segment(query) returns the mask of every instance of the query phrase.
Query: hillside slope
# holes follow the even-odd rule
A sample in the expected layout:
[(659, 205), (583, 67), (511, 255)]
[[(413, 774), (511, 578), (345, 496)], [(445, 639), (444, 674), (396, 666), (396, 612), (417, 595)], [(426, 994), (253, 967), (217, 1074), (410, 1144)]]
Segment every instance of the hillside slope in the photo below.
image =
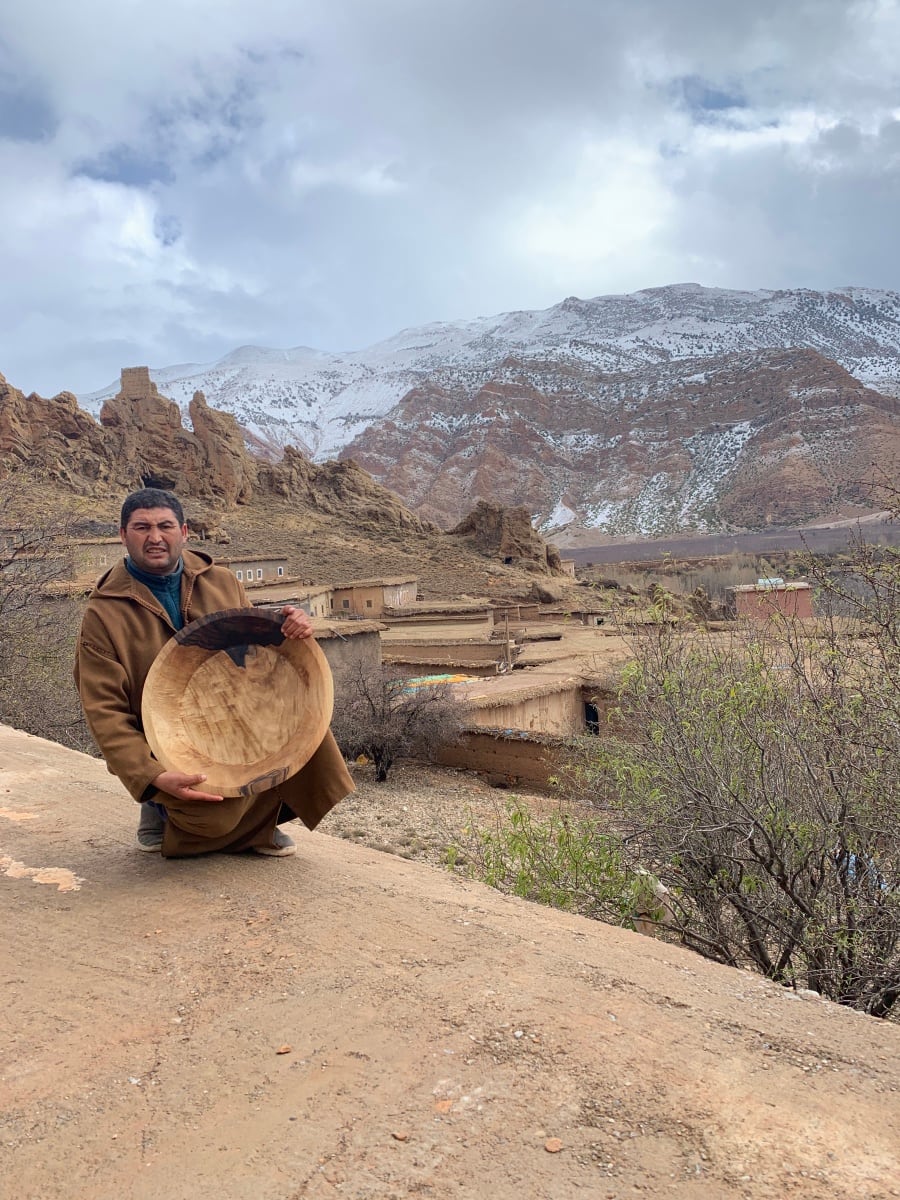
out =
[(131, 850), (136, 808), (98, 761), (1, 727), (0, 898), (7, 1018), (0, 1033), (0, 1172), (14, 1194), (46, 1200), (152, 1200), (227, 1195), (230, 1200), (311, 1200), (340, 1195), (374, 1200), (420, 1194), (463, 1199), (642, 1195), (677, 1200), (884, 1200), (898, 1193), (900, 1030), (631, 933), (506, 898), (486, 887), (318, 834), (301, 836), (299, 856), (286, 861), (224, 856), (169, 862)]
[(584, 366), (559, 367), (509, 360), (488, 378), (471, 379), (471, 372), (444, 370), (441, 385), (423, 385), (408, 393), (390, 414), (349, 443), (346, 453), (428, 519), (440, 521), (468, 512), (471, 498), (491, 494), (535, 512), (546, 527), (565, 527), (568, 539), (581, 529), (660, 536), (678, 530), (757, 530), (772, 526), (794, 526), (833, 515), (868, 511), (867, 483), (874, 464), (900, 463), (900, 401), (863, 387), (839, 365), (812, 350), (744, 352), (713, 360), (689, 359), (615, 375), (599, 374)]

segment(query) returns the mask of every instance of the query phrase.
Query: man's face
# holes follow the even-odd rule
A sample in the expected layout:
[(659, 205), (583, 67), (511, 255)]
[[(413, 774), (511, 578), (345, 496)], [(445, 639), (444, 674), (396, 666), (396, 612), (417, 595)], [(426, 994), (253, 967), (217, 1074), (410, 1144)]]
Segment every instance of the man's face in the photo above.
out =
[(160, 575), (171, 574), (177, 565), (187, 534), (187, 525), (179, 526), (175, 513), (170, 508), (153, 508), (149, 509), (136, 509), (130, 516), (126, 527), (120, 530), (120, 538), (134, 564), (141, 570), (149, 574)]

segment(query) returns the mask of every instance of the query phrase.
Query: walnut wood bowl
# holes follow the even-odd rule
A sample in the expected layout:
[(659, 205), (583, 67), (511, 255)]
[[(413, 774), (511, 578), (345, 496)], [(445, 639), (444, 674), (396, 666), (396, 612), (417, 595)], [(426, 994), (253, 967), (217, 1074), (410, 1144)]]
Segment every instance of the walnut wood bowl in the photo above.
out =
[(142, 701), (143, 731), (156, 758), (167, 770), (207, 774), (202, 790), (226, 796), (255, 795), (275, 786), (298, 771), (309, 760), (325, 736), (333, 712), (333, 679), (324, 653), (313, 639), (285, 639), (280, 630), (282, 619), (275, 611), (231, 608), (196, 619), (176, 634), (156, 657), (146, 679)]

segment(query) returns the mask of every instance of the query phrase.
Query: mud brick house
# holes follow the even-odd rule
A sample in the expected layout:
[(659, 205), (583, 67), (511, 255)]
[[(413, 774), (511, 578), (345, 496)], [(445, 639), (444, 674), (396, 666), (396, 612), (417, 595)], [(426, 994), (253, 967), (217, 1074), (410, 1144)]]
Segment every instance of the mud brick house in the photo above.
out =
[(535, 601), (507, 604), (492, 604), (495, 625), (502, 627), (508, 623), (510, 628), (516, 627), (540, 620), (541, 604)]
[[(314, 637), (323, 651), (331, 669), (334, 681), (336, 704), (340, 702), (342, 692), (348, 681), (360, 668), (367, 674), (379, 672), (382, 666), (380, 634), (382, 627), (378, 622), (361, 621), (355, 622), (334, 621), (315, 619), (314, 624)], [(257, 601), (253, 607), (263, 609), (280, 609), (282, 601), (275, 601), (270, 598), (262, 603)]]
[(332, 622), (325, 620), (315, 620), (314, 625), (315, 639), (323, 651), (331, 669), (334, 681), (335, 703), (340, 704), (345, 688), (350, 680), (360, 669), (367, 675), (377, 674), (381, 667), (381, 655), (380, 624), (374, 621), (344, 622)]
[(251, 597), (254, 606), (263, 606), (276, 603), (289, 604), (302, 608), (311, 617), (327, 617), (331, 615), (331, 601), (332, 590), (329, 585), (303, 583), (302, 581), (293, 581), (269, 583), (263, 582), (256, 585)]
[(386, 608), (401, 608), (415, 603), (418, 591), (418, 581), (416, 577), (396, 577), (358, 580), (335, 586), (332, 590), (331, 602), (331, 614), (335, 617), (350, 617), (380, 619)]
[(538, 672), (517, 672), (489, 679), (481, 679), (457, 686), (455, 693), (469, 708), (470, 727), (517, 731), (525, 733), (570, 736), (585, 729), (585, 711), (582, 696), (582, 677), (578, 674), (549, 670)]
[(493, 676), (511, 669), (519, 653), (519, 647), (511, 641), (443, 638), (419, 638), (408, 640), (394, 640), (388, 628), (382, 635), (384, 664), (393, 667), (393, 673), (399, 677), (416, 676), (423, 673), (448, 670), (461, 670), (473, 676)]
[(813, 615), (811, 585), (805, 581), (796, 581), (785, 583), (781, 578), (759, 579), (756, 584), (739, 585), (726, 589), (725, 598), (726, 614), (735, 619), (765, 620), (777, 615), (810, 619)]
[(254, 587), (284, 579), (286, 572), (287, 557), (247, 557), (243, 558), (219, 558), (215, 560), (216, 565), (227, 567), (245, 587)]
[(547, 670), (543, 672), (519, 672), (488, 679), (482, 678), (455, 685), (454, 694), (468, 706), (467, 728), (457, 743), (440, 749), (436, 757), (442, 764), (482, 772), (493, 782), (508, 784), (525, 781), (543, 787), (557, 768), (560, 750), (570, 736), (586, 728), (581, 676)]
[(504, 786), (522, 782), (544, 788), (559, 770), (573, 736), (586, 733), (602, 737), (609, 730), (618, 692), (618, 671), (610, 670), (597, 675), (594, 671), (570, 670), (549, 662), (545, 670), (516, 671), (498, 678), (477, 678), (454, 686), (453, 693), (468, 706), (467, 728), (458, 741), (437, 751), (437, 761), (448, 766), (478, 771)]
[(386, 626), (384, 641), (407, 641), (430, 640), (435, 638), (484, 640), (490, 638), (494, 630), (493, 612), (489, 604), (472, 601), (439, 602), (427, 601), (413, 601), (402, 605), (384, 604), (381, 618)]
[(550, 779), (559, 771), (560, 758), (567, 740), (556, 735), (528, 734), (513, 730), (485, 730), (465, 731), (455, 744), (441, 747), (434, 757), (440, 765), (481, 773), (492, 784), (510, 786), (523, 784), (540, 788), (548, 787)]
[(332, 611), (331, 603), (333, 592), (331, 586), (309, 587), (298, 592), (297, 603), (312, 617), (328, 617)]
[(78, 539), (70, 543), (69, 550), (72, 578), (77, 581), (94, 580), (125, 556), (124, 546), (118, 537), (98, 539)]

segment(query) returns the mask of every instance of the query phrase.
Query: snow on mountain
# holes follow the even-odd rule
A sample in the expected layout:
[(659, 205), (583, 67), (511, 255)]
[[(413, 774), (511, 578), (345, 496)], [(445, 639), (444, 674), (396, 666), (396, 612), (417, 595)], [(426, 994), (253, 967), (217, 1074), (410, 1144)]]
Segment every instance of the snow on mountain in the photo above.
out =
[[(571, 296), (548, 310), (522, 311), (407, 329), (365, 350), (333, 354), (301, 346), (286, 351), (244, 345), (213, 364), (184, 364), (150, 371), (161, 393), (178, 402), (184, 414), (195, 391), (203, 391), (209, 404), (234, 414), (253, 446), (276, 456), (291, 443), (318, 461), (351, 454), (377, 479), (428, 518), (445, 523), (461, 517), (480, 498), (527, 505), (546, 529), (568, 525), (625, 533), (744, 524), (810, 518), (839, 487), (831, 475), (840, 456), (845, 475), (894, 434), (900, 385), (900, 294), (856, 286), (827, 291), (728, 291), (689, 283), (585, 300)], [(761, 495), (754, 464), (769, 453), (769, 479), (781, 479), (781, 500), (774, 506)], [(114, 385), (79, 399), (94, 414), (118, 388)], [(773, 433), (786, 411), (794, 423), (789, 435)], [(805, 471), (781, 472), (790, 455), (803, 460)], [(845, 447), (833, 435), (841, 420), (847, 421)]]
[[(740, 292), (683, 284), (585, 300), (571, 297), (547, 310), (514, 312), (467, 321), (436, 323), (403, 331), (361, 352), (328, 353), (305, 347), (282, 350), (245, 346), (210, 364), (187, 364), (150, 370), (160, 390), (185, 409), (195, 391), (202, 390), (211, 406), (231, 411), (249, 432), (275, 452), (288, 443), (296, 444), (317, 460), (333, 457), (356, 436), (388, 412), (407, 391), (445, 369), (471, 368), (475, 384), (510, 358), (527, 362), (577, 363), (605, 374), (627, 373), (650, 364), (683, 359), (712, 358), (748, 348), (810, 347), (837, 361), (863, 383), (887, 394), (900, 394), (900, 294), (852, 286), (825, 293), (806, 290)], [(84, 407), (97, 414), (104, 399), (115, 394), (117, 384), (78, 398)]]

